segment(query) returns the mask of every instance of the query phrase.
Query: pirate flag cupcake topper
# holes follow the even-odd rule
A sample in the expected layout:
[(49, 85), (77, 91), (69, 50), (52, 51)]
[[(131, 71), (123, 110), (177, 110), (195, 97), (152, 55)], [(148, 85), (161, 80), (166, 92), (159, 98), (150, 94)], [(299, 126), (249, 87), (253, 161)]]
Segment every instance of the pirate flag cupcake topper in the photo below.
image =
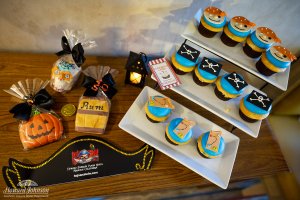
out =
[(200, 51), (199, 51), (194, 48), (190, 46), (185, 43), (183, 43), (179, 49), (177, 53), (187, 59), (193, 62), (197, 62), (197, 60), (200, 54)]
[(200, 69), (210, 73), (211, 74), (218, 76), (222, 67), (222, 65), (208, 58), (204, 57), (202, 60), (202, 61), (199, 67), (200, 67)]
[(230, 74), (225, 77), (226, 80), (238, 91), (242, 90), (244, 88), (248, 85), (244, 79), (240, 75), (235, 72), (234, 72)]
[(270, 111), (269, 110), (272, 104), (273, 100), (270, 98), (254, 90), (249, 94), (249, 95), (247, 99), (246, 100), (251, 103), (262, 109), (266, 111)]

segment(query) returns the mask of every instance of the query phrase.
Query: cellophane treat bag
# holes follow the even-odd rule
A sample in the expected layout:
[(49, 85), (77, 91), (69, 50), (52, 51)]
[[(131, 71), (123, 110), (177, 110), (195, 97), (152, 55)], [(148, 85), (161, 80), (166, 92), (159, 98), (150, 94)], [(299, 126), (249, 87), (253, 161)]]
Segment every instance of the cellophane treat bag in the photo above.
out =
[(84, 94), (80, 97), (76, 116), (75, 125), (75, 130), (79, 132), (83, 132), (103, 134), (105, 131), (109, 116), (111, 105), (110, 99), (118, 92), (115, 88), (115, 83), (114, 79), (117, 75), (118, 71), (107, 66), (91, 66), (84, 70), (85, 77), (82, 86), (86, 88)]
[(60, 57), (53, 65), (51, 72), (50, 86), (56, 91), (64, 93), (70, 91), (78, 79), (80, 75), (81, 70), (81, 66), (85, 61), (84, 50), (92, 48), (96, 46), (95, 41), (87, 40), (85, 35), (82, 31), (72, 30), (67, 29), (63, 31), (65, 36), (62, 37), (61, 44), (63, 50), (55, 54)]
[(27, 79), (23, 81), (19, 81), (11, 86), (8, 90), (3, 90), (6, 92), (19, 99), (21, 102), (13, 107), (9, 112), (13, 114), (13, 117), (19, 120), (19, 134), (21, 142), (25, 150), (28, 150), (54, 142), (64, 137), (64, 131), (61, 118), (53, 111), (50, 110), (54, 103), (54, 102), (51, 96), (46, 90), (45, 88), (48, 84), (50, 80), (44, 81), (40, 79), (36, 78), (37, 79)]

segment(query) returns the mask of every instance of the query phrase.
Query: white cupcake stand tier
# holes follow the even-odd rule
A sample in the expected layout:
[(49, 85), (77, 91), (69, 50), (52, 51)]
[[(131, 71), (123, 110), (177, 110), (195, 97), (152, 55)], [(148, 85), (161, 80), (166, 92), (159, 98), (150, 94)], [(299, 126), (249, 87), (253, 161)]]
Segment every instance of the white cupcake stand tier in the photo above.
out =
[(202, 9), (200, 9), (194, 17), (194, 19), (189, 22), (182, 35), (182, 37), (190, 41), (212, 53), (228, 61), (263, 80), (284, 91), (286, 91), (288, 86), (288, 81), (289, 77), (290, 67), (287, 68), (285, 72), (275, 74), (271, 76), (265, 76), (259, 73), (255, 66), (258, 59), (254, 59), (247, 56), (243, 51), (243, 47), (241, 43), (234, 47), (227, 46), (221, 41), (220, 37), (221, 33), (219, 33), (212, 38), (207, 38), (201, 35), (198, 31), (198, 24), (200, 23), (200, 19), (202, 14)]

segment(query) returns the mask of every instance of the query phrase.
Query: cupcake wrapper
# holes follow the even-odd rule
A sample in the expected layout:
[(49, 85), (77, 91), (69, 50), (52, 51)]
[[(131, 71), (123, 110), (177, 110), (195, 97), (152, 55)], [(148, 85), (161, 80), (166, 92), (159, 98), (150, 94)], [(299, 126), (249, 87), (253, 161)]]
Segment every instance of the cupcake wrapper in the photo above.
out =
[(214, 90), (216, 96), (221, 100), (226, 101), (230, 100), (232, 98), (228, 98), (223, 95), (217, 88), (216, 86)]
[(171, 63), (171, 65), (175, 73), (179, 75), (184, 75), (188, 73), (189, 72), (185, 72), (178, 69)]
[(241, 110), (240, 108), (239, 110), (239, 114), (242, 119), (247, 122), (252, 123), (259, 121), (258, 120), (247, 117)]
[(198, 28), (199, 33), (203, 36), (209, 38), (211, 38), (214, 37), (217, 33), (218, 32), (214, 32), (207, 29), (203, 26), (201, 22), (200, 21)]
[(205, 86), (209, 85), (209, 83), (203, 82), (199, 80), (195, 74), (194, 72), (193, 75), (193, 80), (197, 85), (201, 86)]
[(198, 143), (197, 146), (197, 150), (200, 155), (204, 158), (208, 159), (212, 159), (208, 157), (201, 153), (198, 147)]
[(178, 146), (178, 144), (173, 143), (168, 137), (165, 131), (165, 137), (166, 139), (170, 144)]
[(267, 68), (263, 63), (261, 59), (258, 59), (260, 60), (256, 63), (256, 67), (258, 71), (262, 74), (266, 76), (270, 76), (276, 73), (276, 72), (273, 71)]
[(243, 48), (244, 53), (248, 56), (252, 58), (259, 58), (257, 57), (261, 56), (262, 52), (258, 52), (253, 50), (246, 42)]
[(232, 47), (233, 47), (235, 46), (239, 43), (235, 41), (228, 37), (224, 32), (223, 30), (221, 37), (221, 41), (226, 45)]
[(152, 119), (146, 114), (147, 119), (151, 122), (154, 123), (161, 123), (158, 121), (156, 121)]

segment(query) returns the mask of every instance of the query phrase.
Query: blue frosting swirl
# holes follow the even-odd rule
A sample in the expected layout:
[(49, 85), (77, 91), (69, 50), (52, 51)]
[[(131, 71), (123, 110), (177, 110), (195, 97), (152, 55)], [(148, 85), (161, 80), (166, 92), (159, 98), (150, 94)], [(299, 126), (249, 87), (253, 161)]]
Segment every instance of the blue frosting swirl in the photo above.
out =
[(169, 123), (168, 128), (168, 133), (171, 138), (176, 142), (179, 143), (185, 143), (185, 142), (189, 141), (192, 136), (192, 130), (191, 128), (187, 134), (186, 134), (184, 138), (181, 138), (177, 136), (178, 135), (174, 133), (174, 130), (183, 119), (181, 118), (176, 118), (174, 119)]
[(253, 43), (258, 47), (263, 49), (267, 49), (271, 47), (272, 44), (270, 44), (263, 42), (258, 38), (257, 39), (256, 31), (255, 31), (251, 33), (250, 38)]
[(290, 62), (284, 62), (279, 60), (275, 57), (272, 55), (270, 50), (269, 50), (266, 52), (266, 56), (269, 61), (274, 65), (279, 68), (286, 68), (290, 66)]
[(200, 70), (200, 66), (199, 68), (200, 63), (197, 68), (198, 71), (200, 75), (204, 78), (208, 80), (213, 80), (217, 78), (217, 76), (201, 69)]
[(231, 33), (239, 37), (243, 37), (242, 38), (246, 37), (250, 34), (251, 30), (250, 28), (247, 32), (246, 30), (246, 32), (238, 31), (232, 27), (230, 21), (228, 24), (228, 28)]
[(269, 111), (264, 110), (261, 108), (260, 108), (257, 106), (251, 103), (246, 100), (248, 98), (249, 94), (245, 96), (243, 100), (243, 102), (247, 110), (249, 110), (251, 112), (261, 115), (268, 114), (270, 111), (272, 107), (271, 105), (270, 108), (267, 110)]
[(204, 152), (210, 156), (218, 156), (224, 152), (225, 147), (225, 143), (223, 137), (220, 138), (220, 144), (218, 150), (218, 152), (213, 151), (206, 148), (207, 141), (209, 136), (210, 132), (206, 132), (202, 137), (201, 144), (204, 151)]
[(205, 15), (203, 15), (204, 17), (204, 21), (209, 25), (215, 28), (221, 28), (225, 26), (226, 22), (226, 16), (224, 16), (224, 21), (223, 22), (219, 24), (217, 23), (213, 23), (207, 19)]
[[(163, 108), (151, 106), (149, 104), (149, 100), (147, 106), (150, 113), (157, 117), (163, 117), (167, 116), (171, 113), (171, 109), (169, 108)], [(161, 96), (155, 96), (151, 98), (158, 97), (163, 97)]]
[(195, 63), (198, 63), (199, 57), (197, 58), (196, 62), (193, 62), (185, 58), (177, 53), (176, 53), (175, 57), (177, 62), (181, 65), (185, 66), (186, 67), (193, 67), (197, 64)]
[(221, 81), (221, 85), (224, 90), (229, 93), (234, 95), (238, 95), (242, 93), (243, 93), (243, 92), (246, 87), (242, 89), (239, 91), (238, 91), (224, 78), (226, 77), (230, 75), (231, 74), (227, 74), (227, 75), (222, 76)]

